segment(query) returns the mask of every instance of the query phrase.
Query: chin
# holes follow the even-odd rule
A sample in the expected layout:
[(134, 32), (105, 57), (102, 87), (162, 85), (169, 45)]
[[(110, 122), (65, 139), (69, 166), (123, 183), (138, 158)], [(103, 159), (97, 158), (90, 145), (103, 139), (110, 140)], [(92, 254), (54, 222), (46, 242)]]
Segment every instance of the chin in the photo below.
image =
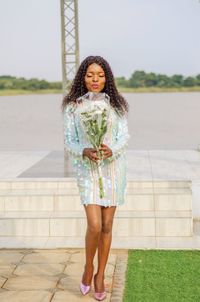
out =
[(104, 89), (96, 89), (92, 88), (91, 91), (94, 92), (100, 92)]

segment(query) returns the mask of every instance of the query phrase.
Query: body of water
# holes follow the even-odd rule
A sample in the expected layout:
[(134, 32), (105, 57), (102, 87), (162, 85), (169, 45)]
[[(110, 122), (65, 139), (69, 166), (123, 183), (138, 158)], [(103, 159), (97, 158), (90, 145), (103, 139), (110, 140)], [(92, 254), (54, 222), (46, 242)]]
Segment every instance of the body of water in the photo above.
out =
[[(195, 92), (181, 93), (122, 93), (129, 103), (130, 109), (128, 115), (128, 124), (131, 137), (129, 144), (129, 149), (196, 149), (200, 142), (200, 92)], [(62, 95), (55, 94), (49, 95), (34, 95), (0, 96), (0, 151), (29, 151), (42, 150), (63, 150), (63, 130), (61, 109)]]

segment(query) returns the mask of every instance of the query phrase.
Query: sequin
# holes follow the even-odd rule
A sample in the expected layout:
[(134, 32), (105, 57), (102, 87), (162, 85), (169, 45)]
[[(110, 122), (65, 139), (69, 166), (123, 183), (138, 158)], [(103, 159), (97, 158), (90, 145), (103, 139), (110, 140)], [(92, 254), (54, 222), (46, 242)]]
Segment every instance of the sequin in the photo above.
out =
[(115, 206), (124, 204), (125, 200), (125, 195), (127, 183), (126, 174), (126, 150), (130, 136), (129, 134), (127, 120), (126, 116), (120, 117), (112, 107), (110, 113), (109, 127), (103, 142), (112, 149), (113, 155), (110, 157), (102, 161), (102, 170), (105, 198), (99, 198), (98, 176), (97, 178), (96, 164), (92, 161), (83, 155), (84, 148), (93, 146), (88, 142), (84, 131), (81, 126), (79, 115), (76, 111), (77, 106), (83, 105), (84, 99), (91, 99), (91, 101), (106, 99), (110, 97), (105, 93), (89, 92), (77, 99), (77, 103), (71, 103), (66, 106), (63, 115), (64, 137), (64, 142), (65, 150), (68, 151), (72, 162), (76, 177), (80, 195), (81, 205), (96, 204), (104, 206)]

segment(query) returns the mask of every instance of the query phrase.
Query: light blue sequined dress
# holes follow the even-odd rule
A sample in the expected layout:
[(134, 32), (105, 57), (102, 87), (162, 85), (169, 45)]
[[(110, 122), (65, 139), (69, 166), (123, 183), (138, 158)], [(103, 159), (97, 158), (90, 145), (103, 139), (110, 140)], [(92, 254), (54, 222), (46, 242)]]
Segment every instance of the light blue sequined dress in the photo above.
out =
[(98, 177), (96, 163), (91, 160), (87, 157), (82, 155), (84, 148), (94, 147), (88, 141), (85, 132), (81, 125), (78, 111), (79, 101), (83, 102), (88, 99), (92, 101), (101, 100), (109, 101), (109, 97), (106, 93), (98, 92), (100, 93), (90, 91), (78, 99), (77, 103), (71, 103), (66, 106), (63, 115), (64, 137), (64, 142), (65, 150), (69, 152), (75, 172), (80, 195), (81, 203), (86, 205), (91, 204), (97, 204), (103, 206), (115, 206), (124, 204), (125, 198), (127, 181), (126, 174), (126, 150), (130, 136), (128, 130), (127, 120), (126, 116), (120, 117), (116, 112), (112, 106), (110, 106), (110, 116), (108, 124), (108, 129), (103, 142), (105, 144), (113, 151), (113, 156), (103, 160), (101, 166), (103, 179), (103, 183), (105, 196), (100, 199), (99, 192)]

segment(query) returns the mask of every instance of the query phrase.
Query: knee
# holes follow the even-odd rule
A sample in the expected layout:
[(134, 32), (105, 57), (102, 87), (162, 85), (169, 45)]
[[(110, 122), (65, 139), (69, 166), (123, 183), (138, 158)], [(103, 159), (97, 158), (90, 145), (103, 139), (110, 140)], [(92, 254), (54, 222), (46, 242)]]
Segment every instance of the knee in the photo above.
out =
[(102, 232), (105, 233), (111, 233), (112, 232), (112, 228), (113, 222), (112, 220), (107, 220), (109, 221), (104, 221), (102, 224)]
[(101, 231), (101, 224), (99, 222), (95, 222), (94, 220), (94, 222), (89, 224), (88, 226), (88, 230), (92, 233), (95, 234), (99, 234)]

